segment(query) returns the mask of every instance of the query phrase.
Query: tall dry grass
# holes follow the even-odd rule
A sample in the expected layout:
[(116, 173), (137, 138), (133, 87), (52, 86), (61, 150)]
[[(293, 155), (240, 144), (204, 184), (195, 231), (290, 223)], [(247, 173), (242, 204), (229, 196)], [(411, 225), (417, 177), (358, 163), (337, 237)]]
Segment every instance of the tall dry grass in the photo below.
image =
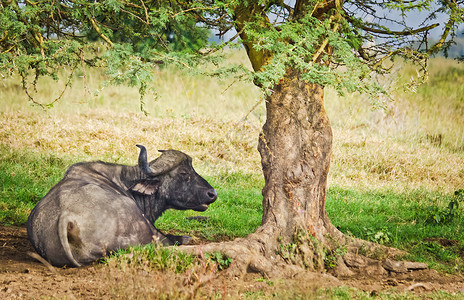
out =
[(404, 63), (398, 63), (391, 75), (379, 79), (385, 88), (392, 88), (391, 98), (384, 102), (385, 109), (374, 107), (366, 95), (353, 94), (342, 98), (329, 89), (326, 94), (326, 106), (334, 132), (334, 145), (329, 184), (358, 189), (386, 188), (398, 190), (422, 188), (450, 192), (464, 186), (464, 84), (464, 65), (448, 59), (437, 58), (430, 61), (430, 67), (427, 81), (414, 89), (405, 89), (404, 84), (418, 79), (415, 67)]
[[(27, 148), (40, 152), (51, 152), (77, 160), (100, 159), (115, 162), (135, 164), (137, 155), (136, 143), (148, 146), (150, 158), (156, 157), (156, 149), (176, 148), (193, 156), (197, 168), (208, 175), (235, 173), (260, 174), (260, 158), (256, 150), (258, 135), (265, 120), (264, 106), (259, 91), (250, 83), (239, 82), (229, 86), (231, 82), (222, 82), (216, 79), (188, 76), (177, 70), (160, 68), (154, 83), (156, 94), (149, 94), (145, 101), (146, 116), (140, 111), (137, 89), (121, 86), (101, 87), (104, 79), (100, 70), (86, 70), (85, 77), (91, 91), (100, 90), (97, 95), (85, 92), (83, 72), (76, 75), (71, 86), (53, 108), (45, 111), (31, 104), (22, 90), (18, 78), (4, 79), (0, 82), (0, 143), (16, 150)], [(386, 104), (387, 110), (374, 110), (367, 96), (356, 94), (340, 97), (331, 89), (326, 90), (326, 107), (334, 132), (334, 143), (329, 185), (358, 189), (392, 189), (399, 190), (420, 188), (450, 192), (464, 187), (464, 66), (448, 60), (434, 59), (431, 63), (429, 81), (414, 92), (395, 91), (392, 96), (394, 100)], [(45, 103), (57, 96), (64, 82), (40, 81), (36, 99)], [(393, 75), (382, 79), (385, 86), (395, 86), (416, 75), (409, 65), (400, 64)], [(242, 54), (234, 54), (236, 59), (246, 61)]]

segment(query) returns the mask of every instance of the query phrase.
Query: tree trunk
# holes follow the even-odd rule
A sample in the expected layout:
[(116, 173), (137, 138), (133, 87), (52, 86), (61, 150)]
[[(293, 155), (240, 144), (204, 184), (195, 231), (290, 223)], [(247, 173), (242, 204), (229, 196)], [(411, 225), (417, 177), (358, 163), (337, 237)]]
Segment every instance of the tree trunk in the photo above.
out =
[(319, 85), (306, 83), (299, 78), (299, 74), (295, 71), (289, 71), (286, 77), (276, 86), (266, 102), (267, 116), (260, 139), (258, 148), (262, 158), (262, 165), (266, 183), (263, 192), (263, 213), (262, 226), (264, 231), (269, 227), (274, 229), (275, 234), (284, 238), (287, 242), (299, 230), (307, 231), (318, 240), (323, 241), (325, 233), (333, 233), (333, 228), (326, 214), (325, 205), (327, 178), (329, 169), (332, 143), (332, 133), (328, 118), (323, 107), (324, 89)]
[[(325, 238), (327, 234), (337, 237), (343, 236), (331, 223), (326, 213), (325, 206), (327, 179), (329, 169), (332, 143), (332, 133), (329, 121), (323, 106), (324, 89), (321, 85), (304, 82), (296, 69), (288, 68), (284, 78), (274, 86), (272, 92), (266, 99), (267, 118), (260, 136), (258, 149), (262, 159), (262, 166), (265, 179), (265, 186), (263, 190), (263, 217), (261, 226), (254, 235), (261, 235), (269, 254), (278, 249), (278, 244), (289, 243), (295, 240), (295, 236), (303, 232), (308, 234), (324, 244), (328, 244)], [(270, 51), (255, 47), (258, 41), (249, 38), (245, 25), (259, 15), (262, 28), (272, 27), (265, 13), (265, 7), (261, 6), (257, 0), (246, 4), (240, 4), (235, 9), (236, 28), (241, 37), (254, 71), (260, 72), (267, 64), (271, 63), (272, 55)], [(295, 5), (294, 18), (298, 18), (311, 12), (312, 16), (323, 20), (330, 9), (335, 9), (341, 5), (341, 1), (328, 1), (311, 6), (304, 1), (297, 1)], [(330, 47), (326, 47), (327, 53), (331, 52)]]
[(332, 144), (332, 133), (329, 121), (323, 106), (324, 91), (322, 85), (305, 83), (296, 70), (289, 70), (283, 80), (275, 86), (271, 95), (266, 98), (267, 119), (260, 136), (258, 148), (262, 158), (262, 166), (265, 179), (265, 186), (263, 190), (263, 214), (262, 223), (256, 232), (247, 238), (259, 241), (261, 254), (272, 260), (277, 252), (287, 262), (313, 270), (323, 270), (323, 248), (331, 247), (332, 242), (344, 237), (330, 222), (325, 209), (326, 191)]

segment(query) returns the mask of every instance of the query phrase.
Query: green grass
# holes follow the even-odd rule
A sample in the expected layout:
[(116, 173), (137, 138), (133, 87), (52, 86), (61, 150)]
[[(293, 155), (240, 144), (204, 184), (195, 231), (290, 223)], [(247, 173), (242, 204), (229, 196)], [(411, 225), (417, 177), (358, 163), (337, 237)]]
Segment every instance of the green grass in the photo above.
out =
[(125, 267), (122, 265), (131, 265), (132, 267), (144, 269), (147, 271), (154, 270), (164, 271), (168, 270), (177, 273), (182, 273), (189, 269), (197, 260), (195, 256), (193, 255), (178, 251), (176, 247), (164, 247), (159, 245), (149, 244), (148, 245), (131, 247), (124, 249), (112, 254), (108, 257), (105, 258), (101, 261), (106, 264), (115, 264), (121, 267)]
[[(341, 300), (364, 299), (388, 299), (392, 300), (407, 299), (424, 299), (424, 295), (417, 295), (411, 292), (402, 292), (404, 293), (385, 291), (375, 292), (361, 291), (357, 289), (348, 287), (338, 287), (327, 289), (319, 289), (309, 298), (304, 295), (301, 296), (302, 299), (320, 299)], [(436, 291), (426, 294), (426, 299), (462, 299), (464, 293), (450, 293), (442, 291)]]
[[(423, 190), (413, 190), (400, 193), (392, 191), (372, 191), (362, 192), (344, 189), (337, 187), (331, 187), (328, 192), (326, 209), (333, 223), (343, 232), (357, 237), (408, 251), (412, 260), (426, 262), (429, 266), (451, 272), (464, 272), (464, 213), (462, 200), (454, 217), (448, 221), (437, 221), (433, 218), (436, 211), (446, 211), (449, 203), (455, 199), (455, 195)], [(427, 238), (440, 238), (455, 241), (452, 245), (443, 246), (435, 241), (426, 241)]]
[(5, 225), (24, 225), (31, 210), (37, 203), (48, 191), (48, 190), (62, 178), (65, 169), (69, 162), (50, 154), (35, 153), (29, 150), (17, 151), (9, 149), (2, 145), (0, 148), (0, 224)]
[[(234, 173), (227, 176), (205, 177), (215, 188), (218, 194), (218, 200), (213, 204), (209, 208), (206, 212), (200, 213), (193, 211), (182, 211), (168, 210), (163, 215), (156, 223), (157, 227), (163, 231), (182, 232), (188, 235), (194, 235), (210, 241), (225, 239), (232, 239), (236, 237), (243, 237), (254, 231), (260, 225), (262, 216), (261, 189), (263, 183), (260, 177), (249, 175), (243, 175)], [(207, 216), (207, 220), (189, 220), (186, 218), (196, 215)]]

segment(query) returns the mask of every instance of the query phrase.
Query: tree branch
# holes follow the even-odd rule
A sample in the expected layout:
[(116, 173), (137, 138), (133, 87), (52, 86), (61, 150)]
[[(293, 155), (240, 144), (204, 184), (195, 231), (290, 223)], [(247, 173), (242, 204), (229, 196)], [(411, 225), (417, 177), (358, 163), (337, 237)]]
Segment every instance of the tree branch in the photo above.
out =
[(187, 64), (186, 63), (179, 60), (175, 59), (171, 57), (169, 57), (158, 52), (153, 51), (152, 53), (159, 56), (164, 58), (164, 59), (173, 61), (183, 65), (184, 66), (188, 69), (191, 69), (191, 67)]
[(143, 0), (140, 0), (142, 4), (144, 10), (146, 21), (147, 19), (147, 24), (151, 23), (150, 22), (148, 12), (148, 10)]
[[(317, 60), (328, 44), (329, 39), (327, 36), (327, 39), (326, 37), (317, 51), (314, 55), (312, 61), (313, 63), (317, 61)], [(337, 15), (337, 17), (332, 17), (330, 18), (335, 18), (337, 22), (334, 26), (332, 30), (334, 32), (336, 32), (338, 29), (340, 25), (340, 21), (341, 17), (340, 15)]]
[(456, 22), (457, 21), (454, 20), (459, 18), (463, 19), (462, 13), (461, 11), (461, 16), (456, 16), (459, 14), (456, 12), (457, 6), (454, 2), (446, 1), (450, 6), (450, 8), (452, 11), (449, 19), (445, 26), (445, 28), (443, 32), (439, 41), (433, 45), (427, 53), (430, 54), (435, 52), (439, 50), (444, 44), (446, 39), (449, 35), (451, 31), (451, 30)]
[[(365, 31), (380, 34), (388, 35), (407, 36), (413, 35), (430, 30), (440, 25), (437, 23), (430, 25), (412, 30), (395, 31), (383, 30), (375, 28), (369, 27), (363, 25), (359, 26), (359, 28)], [(350, 20), (350, 17), (346, 19)], [(353, 24), (351, 21), (349, 22)]]
[(175, 18), (178, 15), (186, 13), (191, 11), (202, 10), (215, 10), (221, 8), (219, 7), (194, 7), (192, 8), (186, 9), (175, 14), (171, 16), (171, 18)]
[(40, 51), (43, 59), (47, 58), (46, 57), (45, 55), (44, 44), (44, 40), (42, 35), (37, 30), (33, 30), (36, 31), (33, 34), (34, 39), (39, 43)]
[(263, 21), (262, 22), (261, 27), (265, 28), (271, 26), (268, 18), (262, 6), (256, 3), (250, 4), (247, 6), (241, 3), (234, 8), (234, 15), (235, 25), (237, 32), (241, 32), (240, 36), (241, 36), (244, 46), (253, 68), (255, 71), (259, 71), (264, 65), (266, 65), (270, 58), (270, 52), (263, 49), (257, 50), (254, 46), (257, 42), (253, 40), (250, 40), (248, 35), (245, 30), (248, 22), (252, 21), (252, 18), (261, 17)]
[(114, 45), (112, 41), (102, 33), (100, 29), (93, 18), (91, 16), (89, 19), (91, 23), (92, 26), (97, 33), (104, 41), (110, 45), (110, 47), (113, 47)]

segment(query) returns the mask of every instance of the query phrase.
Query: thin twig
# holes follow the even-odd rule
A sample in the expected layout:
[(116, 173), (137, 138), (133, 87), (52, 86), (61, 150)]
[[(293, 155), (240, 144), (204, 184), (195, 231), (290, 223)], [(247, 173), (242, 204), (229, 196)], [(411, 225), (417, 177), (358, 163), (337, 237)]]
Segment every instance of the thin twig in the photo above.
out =
[(259, 105), (264, 101), (263, 98), (260, 98), (260, 100), (256, 102), (253, 106), (248, 112), (242, 119), (243, 122), (245, 120), (248, 119), (248, 117), (258, 106)]
[(3, 34), (2, 38), (0, 38), (0, 42), (2, 42), (6, 39), (8, 35), (8, 31), (6, 29)]
[(122, 11), (130, 15), (131, 15), (139, 20), (143, 23), (148, 25), (150, 24), (148, 20), (149, 19), (145, 20), (143, 19), (137, 15), (129, 11), (123, 9), (119, 9)]
[(171, 18), (175, 18), (177, 15), (185, 13), (190, 11), (199, 10), (215, 10), (221, 8), (219, 7), (193, 7), (195, 8), (190, 8), (179, 12), (171, 16)]
[(84, 93), (86, 93), (89, 95), (91, 95), (90, 88), (89, 90), (87, 79), (85, 67), (84, 55), (84, 51), (82, 47), (80, 50), (80, 57), (83, 74), (84, 84)]
[(70, 84), (73, 77), (74, 72), (77, 67), (77, 62), (73, 67), (66, 83), (65, 86), (61, 92), (59, 96), (52, 101), (50, 103), (46, 104), (41, 103), (34, 99), (30, 94), (28, 90), (26, 78), (25, 74), (21, 73), (20, 74), (20, 75), (22, 79), (22, 85), (23, 89), (31, 102), (39, 106), (43, 109), (50, 108), (55, 103), (61, 99)]
[(0, 53), (2, 54), (10, 52), (12, 49), (16, 47), (16, 45), (14, 45), (12, 46), (6, 50)]
[(176, 59), (169, 57), (157, 52), (152, 52), (156, 55), (158, 55), (166, 59), (171, 60), (180, 64), (184, 65), (186, 68), (191, 69), (191, 67), (185, 63)]

